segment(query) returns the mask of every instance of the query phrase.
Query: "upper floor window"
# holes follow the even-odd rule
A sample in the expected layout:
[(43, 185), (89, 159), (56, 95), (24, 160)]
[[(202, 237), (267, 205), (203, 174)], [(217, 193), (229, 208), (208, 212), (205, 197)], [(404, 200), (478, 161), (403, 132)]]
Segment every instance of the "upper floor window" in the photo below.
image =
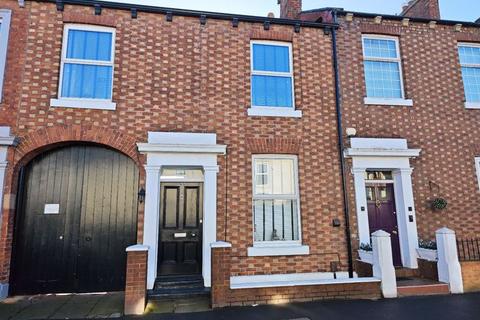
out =
[(466, 107), (476, 108), (480, 108), (480, 44), (471, 44), (463, 43), (465, 44), (460, 44), (458, 48), (462, 72), (465, 93), (466, 103)]
[[(286, 116), (294, 111), (294, 85), (293, 74), (292, 47), (291, 43), (278, 42), (272, 41), (251, 41), (251, 97), (252, 109), (248, 110), (250, 115), (281, 115), (283, 111)], [(265, 111), (266, 114), (256, 114), (254, 109)], [(271, 113), (273, 109), (277, 114)], [(264, 110), (267, 108), (273, 108), (269, 110)]]
[(297, 160), (295, 156), (279, 155), (259, 155), (253, 157), (254, 174), (253, 193), (254, 233), (254, 243), (265, 242), (300, 242), (300, 222), (297, 165)]
[[(60, 103), (60, 106), (78, 107), (86, 106), (97, 107), (104, 109), (111, 109), (114, 61), (114, 56), (115, 30), (111, 28), (97, 26), (77, 25), (67, 25), (64, 31), (64, 35), (61, 62), (61, 70), (59, 88), (59, 100), (67, 104)], [(101, 108), (102, 104), (105, 108)]]
[(6, 66), (6, 61), (8, 46), (9, 33), (10, 25), (11, 14), (11, 10), (7, 9), (0, 9), (0, 103), (3, 96), (3, 89), (4, 77)]
[(377, 104), (392, 104), (392, 100), (396, 100), (400, 102), (395, 104), (410, 105), (410, 103), (401, 103), (401, 100), (404, 100), (404, 93), (401, 62), (398, 38), (375, 35), (366, 35), (362, 36), (363, 46), (364, 66), (367, 101), (378, 102), (382, 102), (382, 98), (386, 102)]

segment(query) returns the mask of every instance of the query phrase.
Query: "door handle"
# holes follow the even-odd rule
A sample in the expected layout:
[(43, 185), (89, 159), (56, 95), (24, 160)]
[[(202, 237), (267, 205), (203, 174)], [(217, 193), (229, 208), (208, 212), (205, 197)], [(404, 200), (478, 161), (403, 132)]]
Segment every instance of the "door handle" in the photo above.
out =
[(85, 241), (90, 241), (93, 239), (89, 236), (86, 236), (85, 239)]

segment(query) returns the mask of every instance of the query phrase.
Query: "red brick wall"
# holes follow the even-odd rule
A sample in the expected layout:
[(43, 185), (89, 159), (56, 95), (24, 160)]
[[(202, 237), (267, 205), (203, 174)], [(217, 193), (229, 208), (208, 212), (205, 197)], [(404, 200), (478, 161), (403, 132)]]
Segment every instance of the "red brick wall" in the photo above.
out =
[(213, 274), (212, 281), (212, 307), (215, 308), (229, 306), (236, 306), (258, 304), (271, 304), (333, 299), (361, 299), (369, 298), (374, 299), (381, 298), (381, 293), (380, 282), (364, 283), (336, 284), (305, 286), (241, 289), (230, 290), (230, 268), (234, 266), (230, 258), (231, 248), (217, 248), (213, 249), (212, 260), (212, 267), (217, 271)]
[[(6, 200), (16, 194), (17, 169), (37, 154), (53, 146), (72, 141), (89, 141), (109, 145), (133, 158), (141, 165), (145, 160), (137, 154), (135, 143), (147, 141), (147, 131), (216, 132), (219, 143), (228, 145), (227, 157), (219, 157), (217, 229), (218, 238), (232, 243), (232, 274), (252, 274), (329, 271), (331, 261), (339, 261), (341, 270), (346, 270), (346, 247), (343, 229), (330, 226), (333, 218), (343, 219), (336, 127), (330, 36), (324, 34), (322, 29), (304, 28), (295, 34), (292, 26), (272, 25), (269, 31), (263, 30), (263, 23), (241, 23), (235, 29), (230, 21), (208, 19), (206, 25), (201, 25), (198, 18), (174, 16), (172, 22), (166, 22), (165, 15), (139, 12), (138, 19), (132, 19), (130, 12), (103, 8), (101, 16), (95, 16), (92, 7), (66, 5), (63, 12), (57, 11), (55, 4), (27, 1), (24, 10), (14, 6), (14, 29), (23, 35), (23, 46), (11, 47), (11, 57), (20, 59), (9, 63), (9, 79), (5, 90), (10, 92), (11, 109), (6, 113), (3, 104), (0, 114), (0, 124), (11, 124), (14, 134), (20, 137), (20, 147), (11, 151), (6, 187), (5, 207), (13, 208), (15, 202)], [(247, 249), (253, 242), (251, 194), (252, 190), (251, 155), (257, 152), (273, 152), (298, 154), (303, 243), (310, 246), (311, 255), (298, 257), (247, 257)], [(114, 26), (117, 31), (113, 95), (118, 109), (112, 111), (50, 107), (49, 100), (57, 97), (62, 37), (64, 22), (86, 22)], [(304, 112), (301, 119), (287, 118), (247, 117), (247, 110), (250, 106), (250, 42), (252, 38), (292, 40), (293, 45), (296, 107)], [(9, 277), (11, 247), (15, 210), (4, 209), (0, 250), (0, 282), (7, 282)], [(143, 216), (140, 211), (138, 231), (141, 240), (143, 226)], [(0, 6), (16, 4), (15, 1), (0, 0)], [(19, 68), (20, 74), (13, 76), (12, 64)]]
[(302, 0), (277, 0), (280, 5), (280, 18), (296, 19), (299, 17), (300, 13), (302, 10)]
[(125, 298), (124, 313), (128, 315), (137, 314), (143, 314), (146, 303), (146, 296), (147, 292), (146, 288), (147, 272), (147, 263), (148, 251), (132, 251), (127, 253), (127, 268), (126, 275)]
[(440, 13), (439, 0), (412, 0), (403, 8), (402, 15), (409, 17), (423, 18), (430, 19), (440, 19)]
[[(453, 26), (438, 25), (431, 29), (428, 24), (412, 23), (408, 26), (402, 26), (402, 22), (383, 20), (380, 26), (371, 19), (356, 17), (353, 22), (347, 22), (342, 19), (342, 26), (339, 31), (338, 43), (342, 96), (343, 120), (345, 128), (351, 127), (356, 128), (358, 137), (395, 137), (408, 139), (409, 148), (421, 148), (422, 152), (418, 158), (411, 160), (414, 198), (416, 210), (419, 237), (425, 239), (434, 239), (434, 232), (441, 227), (446, 226), (454, 230), (459, 237), (468, 237), (476, 235), (480, 232), (480, 221), (478, 217), (478, 206), (480, 195), (473, 157), (480, 155), (480, 132), (478, 124), (480, 120), (480, 110), (467, 110), (464, 106), (464, 92), (457, 48), (457, 39), (476, 39), (480, 42), (479, 31), (475, 28), (463, 28), (461, 32), (455, 32)], [(361, 34), (371, 32), (399, 36), (406, 98), (413, 99), (414, 107), (365, 105), (363, 100), (366, 94), (364, 76)], [(356, 244), (357, 234), (353, 179), (350, 173), (348, 188), (350, 196), (350, 207), (352, 211), (352, 227), (354, 244)], [(433, 211), (428, 204), (434, 197), (444, 197), (448, 202), (447, 210)], [(347, 147), (349, 144), (348, 139), (344, 136)]]

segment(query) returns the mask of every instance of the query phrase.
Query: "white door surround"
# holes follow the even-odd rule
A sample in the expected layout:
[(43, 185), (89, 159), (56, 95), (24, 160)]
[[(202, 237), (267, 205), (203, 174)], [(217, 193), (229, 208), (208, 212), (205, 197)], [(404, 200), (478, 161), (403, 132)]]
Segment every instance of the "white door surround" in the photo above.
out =
[(397, 214), (397, 220), (399, 232), (400, 248), (403, 267), (414, 268), (418, 268), (417, 259), (418, 238), (413, 193), (411, 175), (413, 170), (410, 166), (410, 158), (418, 157), (420, 153), (421, 149), (408, 149), (407, 143), (406, 139), (374, 138), (351, 138), (351, 148), (345, 150), (345, 157), (352, 157), (352, 172), (354, 177), (355, 197), (358, 227), (359, 239), (359, 243), (370, 243), (371, 236), (369, 230), (369, 226), (367, 206), (365, 174), (366, 170), (387, 170), (392, 171), (393, 176), (394, 192)]
[[(17, 142), (16, 138), (10, 135), (10, 127), (0, 126), (0, 232), (1, 232), (3, 205), (3, 198), (4, 196), (3, 191), (5, 174), (8, 163), (7, 160), (8, 146), (15, 146)], [(0, 283), (0, 300), (5, 299), (8, 294), (8, 283)]]
[(217, 155), (226, 153), (226, 146), (216, 144), (216, 134), (159, 132), (148, 132), (148, 143), (138, 143), (138, 151), (147, 155), (146, 172), (146, 188), (143, 244), (149, 247), (147, 270), (147, 289), (153, 289), (157, 273), (157, 264), (160, 198), (160, 179), (162, 167), (201, 167), (204, 172), (204, 200), (203, 205), (204, 219), (203, 223), (202, 266), (202, 272), (205, 287), (211, 287), (211, 243), (216, 242), (216, 214), (217, 192), (217, 174), (219, 170), (217, 163)]

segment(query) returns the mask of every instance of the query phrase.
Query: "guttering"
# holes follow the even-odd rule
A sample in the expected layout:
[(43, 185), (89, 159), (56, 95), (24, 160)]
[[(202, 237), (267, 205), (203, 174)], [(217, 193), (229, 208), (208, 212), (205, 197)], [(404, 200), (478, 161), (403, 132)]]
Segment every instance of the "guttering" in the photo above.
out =
[[(342, 185), (344, 210), (345, 228), (347, 252), (348, 256), (348, 270), (349, 278), (353, 278), (353, 259), (351, 238), (349, 206), (347, 186), (346, 182), (344, 150), (343, 133), (342, 119), (340, 83), (337, 49), (337, 38), (336, 29), (332, 29), (332, 54), (334, 71), (335, 85), (335, 100), (337, 120), (338, 143)], [(335, 24), (337, 21), (337, 10), (331, 10)]]
[(418, 18), (406, 16), (398, 15), (380, 14), (349, 11), (341, 10), (343, 11), (337, 11), (337, 14), (343, 16), (351, 12), (354, 16), (366, 18), (374, 18), (381, 15), (383, 19), (390, 20), (402, 21), (403, 19), (407, 18), (411, 21), (409, 22), (427, 23), (427, 24), (433, 21), (440, 25), (451, 25), (453, 26), (458, 24), (462, 24), (463, 26), (476, 27), (480, 27), (480, 24), (474, 22), (468, 21), (458, 21), (450, 20), (434, 19)]
[(375, 13), (358, 12), (349, 10), (342, 8), (328, 7), (303, 11), (302, 10), (301, 14), (308, 13), (312, 13), (329, 11), (333, 12), (334, 10), (337, 14), (337, 16), (344, 16), (350, 13), (357, 17), (370, 18), (374, 18), (381, 15), (384, 19), (391, 20), (401, 21), (407, 17), (411, 22), (425, 23), (429, 23), (433, 21), (440, 25), (453, 25), (461, 24), (464, 26), (476, 27), (480, 27), (480, 19), (474, 22), (470, 21), (461, 21), (438, 19), (432, 19), (413, 17), (398, 15)]
[(126, 10), (130, 11), (134, 9), (138, 12), (142, 12), (162, 14), (170, 14), (179, 16), (194, 17), (221, 20), (234, 20), (241, 22), (263, 23), (268, 22), (271, 24), (286, 25), (315, 28), (337, 28), (338, 24), (328, 23), (321, 23), (298, 20), (265, 17), (245, 15), (232, 14), (182, 9), (159, 7), (128, 3), (127, 3), (87, 0), (29, 0), (32, 1), (54, 3), (59, 3), (69, 5), (91, 6), (92, 8), (95, 6), (99, 6), (103, 8)]

